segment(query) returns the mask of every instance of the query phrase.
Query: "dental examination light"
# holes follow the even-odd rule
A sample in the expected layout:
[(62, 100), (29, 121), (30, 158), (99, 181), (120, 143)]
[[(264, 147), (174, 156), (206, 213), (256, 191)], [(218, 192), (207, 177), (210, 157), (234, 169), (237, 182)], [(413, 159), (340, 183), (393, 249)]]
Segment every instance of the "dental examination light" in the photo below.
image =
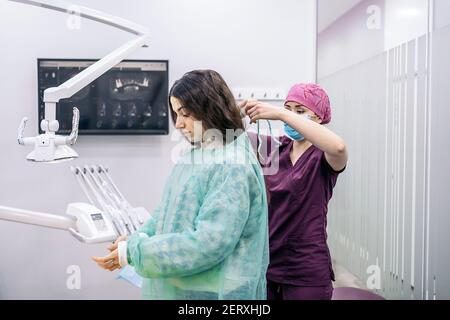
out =
[[(79, 112), (77, 108), (73, 108), (72, 131), (69, 136), (56, 135), (60, 125), (56, 119), (56, 104), (62, 99), (69, 98), (111, 69), (140, 47), (147, 47), (148, 29), (126, 20), (103, 13), (89, 8), (76, 6), (62, 1), (46, 0), (37, 1), (19, 0), (8, 0), (11, 1), (66, 13), (74, 13), (85, 18), (105, 24), (130, 33), (137, 37), (129, 41), (83, 71), (59, 86), (54, 88), (49, 88), (44, 92), (45, 118), (41, 123), (41, 129), (45, 132), (35, 137), (23, 137), (27, 121), (27, 117), (23, 119), (18, 130), (18, 144), (23, 145), (32, 145), (35, 149), (27, 156), (28, 160), (36, 162), (58, 162), (77, 158), (78, 154), (69, 146), (76, 143), (78, 134)], [(63, 216), (0, 206), (0, 220), (4, 220), (70, 231), (79, 240), (86, 243), (96, 243), (114, 240), (118, 234), (128, 234), (142, 224), (141, 214), (146, 210), (133, 209), (125, 200), (117, 190), (104, 191), (101, 199), (106, 199), (111, 203), (102, 203), (110, 212), (102, 212), (93, 205), (82, 203), (73, 203), (69, 204), (66, 212), (68, 216)], [(101, 188), (107, 180), (111, 188), (115, 188), (109, 176), (105, 174), (103, 184), (95, 186), (98, 192), (102, 192)], [(124, 221), (124, 229), (117, 229), (113, 224), (117, 224)], [(111, 215), (116, 215), (116, 219), (110, 219)], [(135, 220), (131, 221), (132, 217), (138, 219), (139, 223)], [(103, 180), (96, 179), (99, 183)]]
[[(57, 87), (49, 88), (44, 91), (45, 115), (45, 119), (41, 121), (40, 125), (44, 133), (35, 137), (23, 137), (23, 133), (28, 119), (24, 118), (20, 125), (18, 135), (18, 143), (21, 145), (34, 145), (34, 150), (27, 156), (27, 160), (38, 162), (54, 162), (74, 159), (79, 155), (69, 146), (75, 144), (78, 135), (79, 113), (77, 108), (73, 108), (72, 131), (69, 136), (55, 135), (59, 128), (59, 123), (56, 119), (56, 104), (62, 99), (69, 98), (111, 69), (140, 47), (147, 47), (148, 30), (143, 27), (126, 20), (103, 13), (89, 8), (76, 6), (76, 14), (81, 17), (96, 21), (136, 35), (137, 37), (131, 40), (123, 45), (69, 80)], [(29, 0), (9, 0), (9, 1), (21, 3), (53, 10), (65, 13), (73, 13), (75, 7), (72, 4), (61, 1), (49, 0), (33, 1)]]

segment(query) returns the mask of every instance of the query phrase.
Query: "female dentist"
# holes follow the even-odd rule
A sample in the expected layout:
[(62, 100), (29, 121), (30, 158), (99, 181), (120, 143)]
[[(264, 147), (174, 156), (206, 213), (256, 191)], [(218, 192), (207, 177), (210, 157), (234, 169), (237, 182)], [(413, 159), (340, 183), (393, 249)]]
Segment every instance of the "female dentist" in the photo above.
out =
[(285, 102), (285, 108), (280, 108), (254, 100), (246, 101), (240, 105), (253, 122), (263, 119), (284, 121), (285, 136), (280, 138), (281, 144), (278, 151), (279, 159), (269, 158), (268, 166), (278, 159), (279, 168), (275, 174), (265, 176), (269, 199), (269, 221), (270, 263), (267, 275), (268, 283), (268, 299), (288, 300), (326, 300), (332, 298), (334, 276), (331, 259), (327, 243), (327, 207), (339, 174), (345, 170), (348, 158), (346, 144), (342, 139), (324, 126), (331, 121), (331, 111), (329, 99), (324, 90), (315, 84), (298, 84), (291, 89)]
[[(144, 278), (142, 292), (143, 298), (160, 300), (171, 299), (222, 300), (253, 299), (266, 300), (266, 273), (268, 265), (268, 211), (263, 174), (244, 129), (239, 109), (230, 90), (223, 79), (217, 72), (209, 70), (198, 70), (186, 74), (174, 84), (170, 92), (170, 103), (172, 118), (177, 129), (181, 131), (194, 147), (178, 161), (167, 181), (162, 199), (151, 217), (137, 233), (126, 239), (121, 238), (109, 248), (110, 254), (102, 258), (93, 258), (101, 267), (111, 271), (129, 264)], [(221, 135), (206, 135), (210, 129), (218, 131)], [(235, 161), (243, 156), (247, 161)], [(196, 130), (198, 122), (202, 130)], [(229, 137), (230, 130), (232, 139), (224, 139)]]

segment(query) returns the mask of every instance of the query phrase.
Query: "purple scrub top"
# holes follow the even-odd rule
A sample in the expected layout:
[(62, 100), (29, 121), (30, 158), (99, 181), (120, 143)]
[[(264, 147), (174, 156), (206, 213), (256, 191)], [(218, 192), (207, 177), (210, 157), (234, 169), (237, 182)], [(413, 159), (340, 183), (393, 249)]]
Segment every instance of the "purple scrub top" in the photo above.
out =
[[(269, 225), (270, 263), (267, 274), (268, 279), (278, 283), (299, 286), (325, 286), (335, 279), (329, 249), (327, 245), (327, 207), (339, 174), (344, 171), (336, 172), (327, 162), (323, 151), (314, 146), (308, 148), (293, 166), (290, 157), (290, 152), (293, 146), (293, 141), (287, 137), (281, 137), (278, 151), (279, 155), (279, 171), (273, 175), (265, 175), (269, 204)], [(262, 137), (269, 145), (273, 143), (269, 137)], [(254, 134), (251, 139), (254, 146), (256, 140)], [(269, 161), (265, 166), (270, 165), (273, 160), (269, 156)]]

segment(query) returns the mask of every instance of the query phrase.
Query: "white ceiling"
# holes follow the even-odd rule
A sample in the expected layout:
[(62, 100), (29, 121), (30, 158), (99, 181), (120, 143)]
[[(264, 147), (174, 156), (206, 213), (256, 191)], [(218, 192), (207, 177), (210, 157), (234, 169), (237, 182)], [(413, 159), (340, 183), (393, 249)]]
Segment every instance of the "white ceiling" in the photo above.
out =
[(318, 31), (321, 32), (329, 26), (339, 18), (363, 0), (318, 0)]

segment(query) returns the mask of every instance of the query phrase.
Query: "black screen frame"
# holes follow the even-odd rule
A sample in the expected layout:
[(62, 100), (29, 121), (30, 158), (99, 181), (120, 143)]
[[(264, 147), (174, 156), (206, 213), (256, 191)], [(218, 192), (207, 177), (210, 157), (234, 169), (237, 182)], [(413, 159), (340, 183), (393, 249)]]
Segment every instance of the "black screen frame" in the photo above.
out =
[[(87, 130), (79, 130), (79, 135), (88, 136), (135, 136), (139, 135), (146, 136), (144, 135), (153, 136), (165, 136), (170, 134), (170, 125), (169, 121), (170, 113), (168, 100), (169, 88), (169, 60), (149, 59), (131, 59), (127, 60), (123, 60), (119, 63), (125, 62), (148, 63), (165, 63), (167, 67), (167, 75), (165, 83), (167, 98), (166, 104), (167, 108), (167, 116), (164, 124), (166, 129), (121, 129), (115, 130), (111, 129)], [(45, 133), (40, 129), (41, 114), (44, 112), (40, 106), (40, 100), (44, 98), (40, 96), (40, 86), (39, 79), (41, 64), (43, 62), (49, 61), (64, 62), (90, 62), (95, 63), (101, 59), (94, 59), (62, 58), (37, 58), (37, 87), (38, 121), (39, 125), (38, 128), (39, 134)], [(61, 134), (66, 134), (69, 132), (65, 132)]]

